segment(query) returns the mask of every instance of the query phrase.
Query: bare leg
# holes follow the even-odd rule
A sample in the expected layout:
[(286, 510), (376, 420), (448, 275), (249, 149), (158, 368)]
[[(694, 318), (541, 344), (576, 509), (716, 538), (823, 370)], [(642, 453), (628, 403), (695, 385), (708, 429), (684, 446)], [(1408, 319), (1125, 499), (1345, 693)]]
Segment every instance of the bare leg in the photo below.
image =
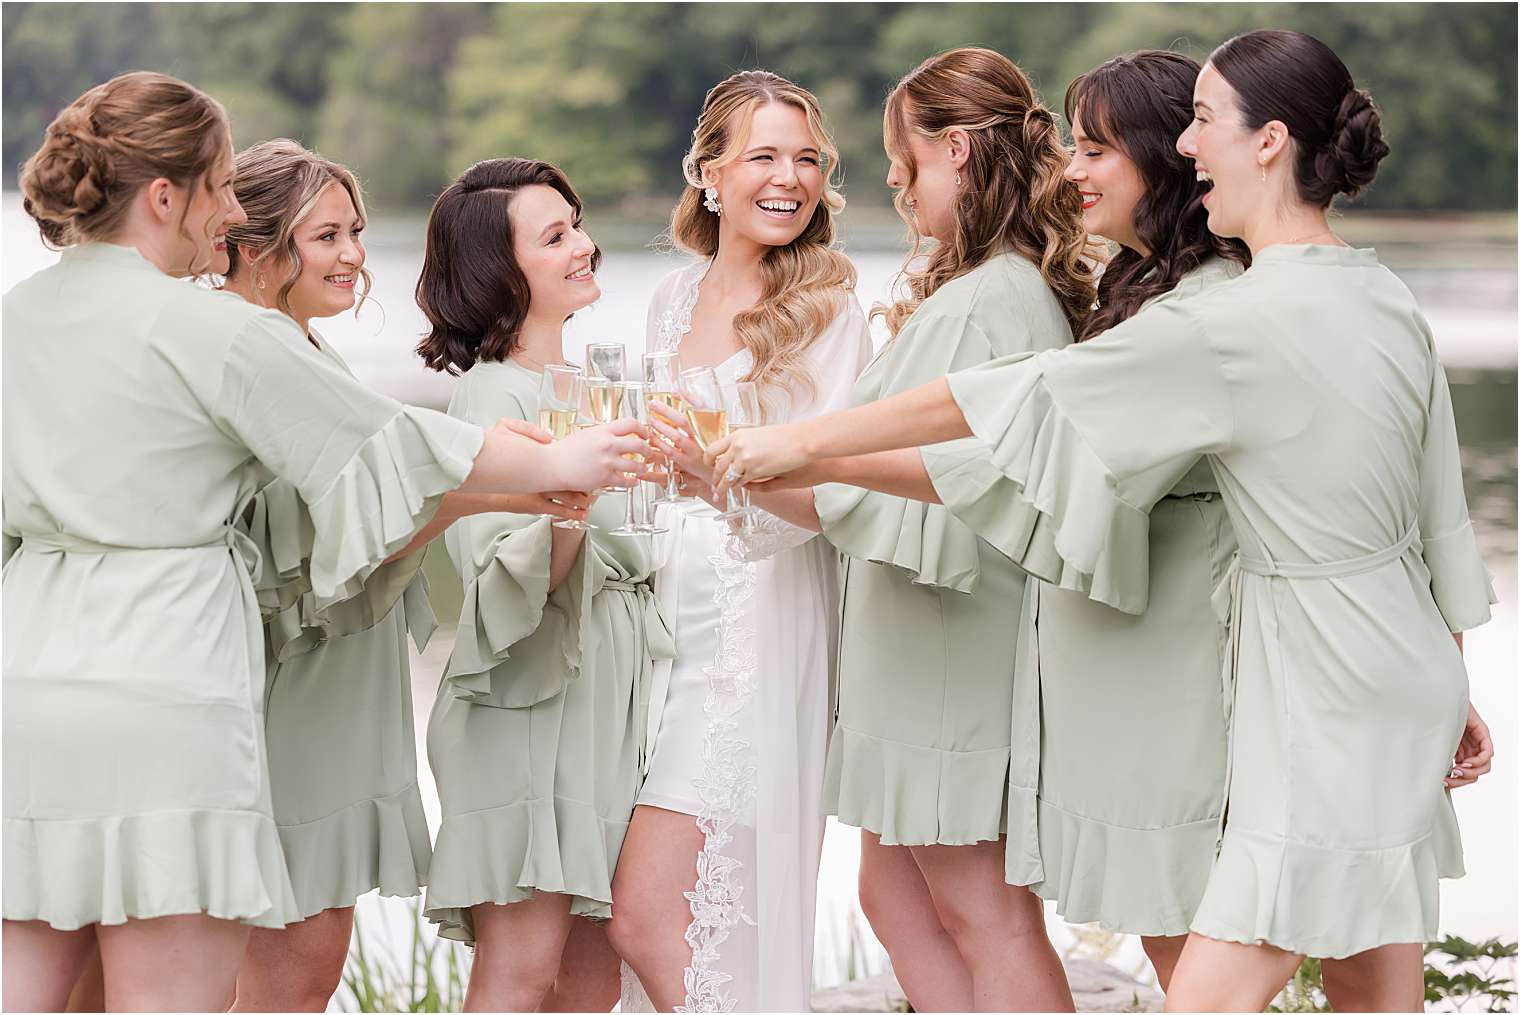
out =
[(538, 1011), (543, 1012), (610, 1012), (620, 997), (620, 959), (608, 941), (605, 927), (589, 919), (577, 918), (572, 920), (572, 926), (553, 987)]
[(214, 918), (202, 913), (129, 921), (125, 924), (97, 927), (105, 984), (106, 1007), (110, 1011), (222, 1011), (234, 992), (238, 967), (246, 947), (250, 927), (237, 921)]
[(928, 886), (908, 846), (883, 846), (876, 834), (862, 828), (859, 876), (859, 902), (874, 932), (887, 951), (897, 977), (915, 1012), (951, 1012), (972, 1010), (971, 974), (953, 940), (942, 925)]
[(1004, 881), (1004, 841), (959, 846), (932, 845), (910, 847), (933, 897), (940, 919), (970, 971), (974, 1011), (1074, 1012), (1074, 1004), (1063, 966), (1047, 936), (1042, 901), (1025, 887), (1011, 886)]
[(65, 1012), (105, 1012), (104, 976), (97, 942), (92, 941), (89, 955), (86, 959), (81, 973), (70, 994)]
[(1420, 1012), (1424, 1010), (1424, 973), (1423, 948), (1420, 944), (1407, 943), (1388, 945), (1362, 952), (1344, 959), (1321, 961), (1325, 994), (1336, 1012)]
[(531, 899), (506, 905), (484, 904), (472, 907), (476, 936), (476, 952), (464, 1003), (464, 1011), (527, 1012), (537, 1011), (553, 985), (571, 929), (570, 896), (536, 891)]
[(705, 840), (691, 815), (649, 806), (637, 806), (621, 852), (613, 884), (613, 917), (606, 930), (611, 944), (636, 973), (657, 1010), (670, 1011), (685, 1000), (684, 974), (691, 961), (691, 950), (683, 937), (692, 919), (690, 905), (683, 895), (694, 887), (697, 875), (696, 860)]
[(71, 931), (56, 930), (42, 921), (21, 921), (5, 920), (0, 938), (0, 949), (3, 953), (3, 1005), (6, 1012), (41, 1011), (62, 1012), (76, 982), (85, 968), (95, 942), (94, 925)]
[(344, 907), (325, 910), (282, 929), (255, 928), (251, 932), (246, 952), (237, 976), (236, 998), (231, 1010), (237, 1012), (323, 1012), (338, 986), (348, 952), (353, 925), (353, 907)]
[(1262, 1011), (1294, 974), (1303, 957), (1269, 945), (1250, 945), (1213, 939), (1195, 933), (1189, 935), (1170, 982), (1164, 1010), (1170, 1012)]
[(1141, 936), (1142, 946), (1150, 961), (1156, 974), (1158, 984), (1163, 994), (1167, 992), (1172, 976), (1187, 939), (1186, 934), (1175, 936)]

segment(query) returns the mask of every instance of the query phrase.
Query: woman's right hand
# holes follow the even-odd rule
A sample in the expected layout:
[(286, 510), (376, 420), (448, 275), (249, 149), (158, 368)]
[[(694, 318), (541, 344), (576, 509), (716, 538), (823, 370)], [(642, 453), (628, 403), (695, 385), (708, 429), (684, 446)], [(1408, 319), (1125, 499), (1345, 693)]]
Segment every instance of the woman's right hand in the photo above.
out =
[(707, 449), (706, 460), (712, 465), (718, 495), (723, 496), (730, 487), (760, 481), (792, 472), (811, 464), (815, 459), (804, 449), (802, 423), (791, 423), (744, 428), (713, 444)]
[(643, 468), (623, 455), (650, 455), (647, 427), (633, 419), (622, 419), (581, 430), (543, 449), (550, 458), (555, 488), (589, 493), (603, 487), (628, 488)]

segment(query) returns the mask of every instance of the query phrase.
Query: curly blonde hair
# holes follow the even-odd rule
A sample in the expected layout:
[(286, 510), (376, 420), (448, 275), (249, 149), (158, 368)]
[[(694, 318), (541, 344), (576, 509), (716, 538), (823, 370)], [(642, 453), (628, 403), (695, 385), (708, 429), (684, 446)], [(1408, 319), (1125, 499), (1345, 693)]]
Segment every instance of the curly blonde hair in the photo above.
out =
[(735, 160), (746, 142), (753, 112), (766, 104), (783, 103), (802, 110), (821, 156), (824, 182), (823, 195), (803, 232), (787, 246), (769, 248), (762, 259), (763, 294), (757, 304), (733, 317), (733, 331), (752, 357), (753, 367), (745, 380), (813, 393), (816, 385), (803, 364), (808, 347), (838, 314), (840, 294), (853, 289), (857, 279), (853, 264), (836, 248), (833, 218), (846, 204), (838, 188), (839, 156), (824, 124), (818, 100), (807, 90), (771, 72), (752, 70), (734, 74), (709, 90), (681, 168), (688, 184), (672, 214), (670, 235), (680, 249), (710, 259), (718, 250), (719, 217), (703, 207), (703, 172), (719, 169)]
[[(290, 315), (289, 295), (304, 268), (294, 237), (295, 228), (308, 217), (319, 198), (331, 185), (338, 185), (347, 192), (362, 224), (367, 220), (361, 189), (353, 173), (347, 167), (327, 159), (292, 140), (280, 138), (252, 146), (235, 156), (235, 193), (248, 221), (228, 228), (229, 281), (239, 275), (252, 253), (286, 265), (285, 277), (276, 294), (276, 306)], [(363, 283), (355, 305), (355, 314), (363, 305), (372, 287), (372, 276), (366, 268), (359, 268)]]
[(1009, 58), (985, 48), (965, 47), (929, 58), (899, 81), (888, 96), (884, 116), (884, 138), (888, 152), (907, 166), (910, 187), (917, 170), (904, 139), (908, 130), (935, 142), (956, 127), (967, 132), (971, 152), (962, 172), (966, 179), (954, 207), (954, 234), (937, 242), (922, 270), (911, 269), (923, 242), (906, 202), (907, 187), (898, 193), (894, 204), (909, 228), (912, 247), (902, 270), (908, 294), (890, 305), (873, 307), (872, 316), (883, 316), (894, 337), (921, 303), (946, 283), (968, 272), (1003, 249), (1012, 249), (1035, 262), (1075, 332), (1092, 308), (1101, 253), (1082, 226), (1080, 194), (1062, 175), (1069, 159), (1050, 110), (1040, 102), (1025, 74)]
[[(222, 104), (187, 83), (160, 73), (131, 71), (88, 90), (62, 110), (48, 126), (42, 147), (22, 166), (19, 182), (25, 211), (36, 221), (45, 243), (55, 249), (82, 242), (110, 240), (124, 225), (133, 197), (144, 184), (161, 177), (192, 192), (197, 185), (209, 185), (208, 172), (231, 147), (230, 126)], [(183, 224), (188, 205), (180, 220), (181, 235), (185, 235)], [(205, 265), (195, 265), (191, 274), (204, 270)]]

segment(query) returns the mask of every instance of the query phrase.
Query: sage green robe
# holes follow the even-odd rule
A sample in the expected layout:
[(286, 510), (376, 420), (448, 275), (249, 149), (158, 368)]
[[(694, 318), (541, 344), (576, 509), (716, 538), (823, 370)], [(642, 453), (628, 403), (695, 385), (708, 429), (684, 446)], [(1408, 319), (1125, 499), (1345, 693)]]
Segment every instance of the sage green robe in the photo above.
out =
[(1386, 944), (1431, 940), (1438, 932), (1438, 877), (1462, 874), (1460, 840), (1444, 779), (1463, 731), (1468, 705), (1466, 672), (1451, 633), (1486, 622), (1493, 592), (1468, 519), (1448, 387), (1427, 325), (1408, 289), (1366, 249), (1278, 245), (1261, 250), (1244, 276), (1195, 297), (1159, 305), (1078, 346), (951, 376), (950, 388), (1003, 481), (976, 493), (968, 486), (940, 492), (1031, 573), (1129, 613), (1142, 613), (1148, 602), (1148, 511), (1207, 454), (1240, 546), (1214, 602), (1229, 625), (1221, 685), (1230, 726), (1222, 846), (1190, 930), (1217, 939), (1270, 945), (1317, 957), (1343, 957)]
[[(265, 617), (265, 730), (274, 816), (301, 916), (353, 905), (359, 896), (376, 889), (384, 896), (413, 896), (424, 885), (432, 846), (418, 786), (410, 669), (406, 640), (409, 631), (421, 652), (436, 626), (418, 551), (376, 570), (356, 597), (324, 601), (311, 592), (308, 575), (312, 525), (293, 485), (277, 479), (260, 491), (250, 512), (250, 534), (264, 555), (264, 572), (256, 586)], [(332, 345), (315, 336), (320, 346), (309, 351), (352, 373)]]
[(64, 250), (61, 261), (15, 286), (3, 299), (5, 565), (3, 583), (4, 918), (43, 921), (58, 929), (198, 912), (272, 928), (299, 918), (273, 816), (265, 748), (263, 637), (252, 579), (263, 572), (258, 548), (235, 526), (268, 473), (293, 483), (310, 515), (313, 537), (308, 580), (320, 598), (351, 597), (382, 560), (403, 546), (469, 473), (484, 437), (481, 428), (375, 394), (318, 356), (288, 317), (166, 276), (133, 248), (93, 242)]
[[(474, 928), (469, 906), (524, 901), (536, 890), (572, 895), (571, 914), (600, 918), (611, 916), (611, 881), (644, 771), (646, 723), (652, 660), (673, 658), (673, 647), (649, 584), (654, 566), (652, 536), (610, 536), (624, 516), (624, 494), (599, 496), (588, 519), (600, 529), (586, 534), (569, 576), (550, 592), (551, 520), (529, 515), (482, 513), (450, 525), (444, 540), (466, 590), (454, 647), (438, 690), (428, 729), (428, 753), (443, 808), (426, 899), (426, 914), (447, 938), (473, 942)], [(484, 425), (506, 418), (536, 420), (540, 374), (511, 361), (478, 363), (461, 377), (450, 404), (449, 414)]]
[[(825, 770), (824, 807), (843, 822), (876, 832), (885, 845), (966, 844), (997, 839), (1006, 827), (1010, 734), (1020, 617), (1028, 582), (1027, 575), (944, 507), (836, 484), (815, 489), (815, 501), (824, 536), (846, 555), (842, 616), (838, 717)], [(857, 405), (1011, 353), (1057, 348), (1071, 342), (1071, 331), (1058, 303), (1033, 264), (1017, 254), (1003, 253), (944, 285), (920, 305), (898, 334), (862, 373), (852, 393)], [(932, 470), (941, 456), (958, 461), (956, 443), (924, 450)], [(991, 466), (982, 466), (988, 484), (1002, 478)]]
[[(1150, 514), (1148, 607), (1140, 616), (1123, 613), (1079, 593), (1036, 581), (1025, 612), (1019, 682), (1014, 691), (1009, 832), (1006, 871), (1009, 884), (1029, 885), (1072, 923), (1098, 923), (1112, 931), (1149, 935), (1184, 935), (1200, 900), (1214, 859), (1226, 764), (1225, 707), (1220, 678), (1225, 630), (1209, 602), (1237, 547), (1211, 468), (1202, 460), (1158, 502)], [(1242, 273), (1240, 264), (1211, 258), (1140, 310), (1197, 295)], [(941, 491), (960, 486), (962, 478), (951, 468), (930, 476)]]

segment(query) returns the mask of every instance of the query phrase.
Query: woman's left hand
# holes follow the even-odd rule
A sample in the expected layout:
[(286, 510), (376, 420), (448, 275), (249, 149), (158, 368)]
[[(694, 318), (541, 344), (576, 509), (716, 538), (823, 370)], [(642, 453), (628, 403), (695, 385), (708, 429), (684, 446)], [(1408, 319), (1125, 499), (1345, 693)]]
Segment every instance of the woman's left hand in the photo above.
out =
[(1474, 707), (1470, 704), (1466, 726), (1454, 758), (1453, 765), (1444, 783), (1448, 789), (1471, 785), (1481, 776), (1490, 771), (1494, 750), (1489, 729)]

